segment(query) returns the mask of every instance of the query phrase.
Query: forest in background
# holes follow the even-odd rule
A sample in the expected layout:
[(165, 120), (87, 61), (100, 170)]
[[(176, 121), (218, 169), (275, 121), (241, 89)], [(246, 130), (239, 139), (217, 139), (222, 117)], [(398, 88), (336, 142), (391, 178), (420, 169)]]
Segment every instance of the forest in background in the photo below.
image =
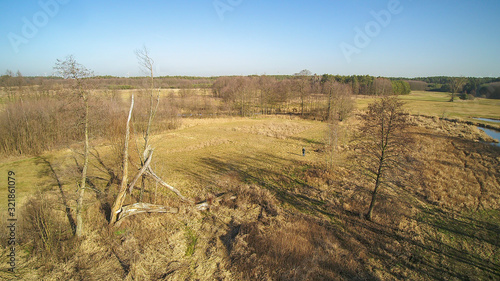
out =
[[(312, 75), (307, 69), (293, 75), (256, 76), (189, 77), (180, 76), (154, 77), (154, 88), (161, 97), (162, 101), (158, 108), (156, 128), (160, 130), (177, 128), (181, 123), (182, 117), (206, 118), (227, 116), (294, 115), (304, 119), (327, 121), (333, 120), (342, 121), (347, 117), (354, 107), (353, 96), (369, 96), (406, 95), (412, 91), (425, 90), (455, 91), (452, 96), (456, 95), (463, 99), (472, 99), (478, 96), (486, 98), (500, 98), (500, 78), (469, 78), (439, 77), (417, 78), (410, 80), (403, 78), (386, 78), (363, 75), (344, 76), (336, 75)], [(34, 154), (81, 139), (81, 125), (82, 111), (78, 100), (74, 95), (74, 80), (57, 77), (24, 77), (19, 71), (15, 74), (10, 70), (0, 77), (1, 96), (0, 127), (5, 134), (0, 138), (0, 153), (17, 155)], [(122, 117), (127, 107), (127, 98), (132, 92), (137, 94), (137, 104), (138, 112), (135, 117), (138, 124), (144, 124), (147, 120), (146, 114), (149, 101), (149, 77), (133, 77), (129, 78), (106, 76), (93, 76), (84, 79), (86, 86), (92, 93), (89, 103), (90, 107), (90, 124), (92, 137), (115, 138), (122, 133)], [(457, 85), (451, 90), (451, 86), (457, 80), (462, 81)]]
[[(367, 76), (300, 75), (286, 76), (168, 77), (132, 78), (95, 77), (74, 79), (26, 77), (19, 74), (3, 77), (0, 106), (0, 153), (5, 159), (0, 170), (14, 169), (20, 177), (16, 198), (23, 202), (20, 212), (23, 219), (19, 227), (18, 272), (13, 275), (0, 267), (0, 277), (21, 277), (25, 280), (94, 278), (110, 280), (206, 279), (235, 280), (275, 279), (306, 280), (351, 280), (359, 277), (369, 280), (402, 279), (465, 279), (490, 280), (498, 277), (498, 192), (498, 148), (478, 141), (485, 140), (477, 128), (436, 116), (442, 112), (429, 103), (438, 99), (441, 107), (467, 107), (482, 115), (488, 107), (498, 119), (492, 100), (449, 102), (447, 94), (418, 91), (408, 95), (411, 81)], [(362, 157), (385, 145), (372, 146), (373, 125), (384, 119), (374, 100), (399, 93), (401, 100), (414, 99), (412, 106), (433, 110), (432, 117), (399, 113), (389, 115), (402, 117), (409, 126), (401, 138), (391, 139), (391, 154), (407, 166), (390, 171), (391, 177), (378, 193), (379, 184), (365, 173), (371, 168), (377, 171), (374, 160)], [(140, 206), (162, 210), (168, 206), (168, 214), (127, 217), (120, 226), (109, 228), (115, 221), (110, 215), (129, 178), (125, 168), (130, 161), (132, 171), (140, 170), (134, 178), (122, 211)], [(153, 163), (149, 175), (169, 182), (158, 186), (150, 179), (138, 180), (147, 163)], [(450, 79), (451, 97), (464, 91), (466, 80)], [(192, 203), (175, 200), (169, 184), (180, 189)], [(147, 145), (148, 134), (155, 142), (155, 162), (149, 162), (153, 150)], [(368, 108), (366, 115), (357, 111), (361, 104)], [(6, 257), (5, 238), (0, 256)], [(208, 206), (206, 211), (199, 211), (198, 206)], [(131, 149), (127, 148), (129, 130)]]
[[(310, 71), (304, 70), (292, 75), (254, 75), (244, 76), (249, 78), (262, 78), (277, 81), (288, 81), (300, 78), (309, 77), (312, 83), (315, 81), (333, 80), (345, 84), (350, 84), (353, 89), (353, 94), (368, 95), (377, 94), (377, 88), (380, 88), (380, 81), (388, 79), (392, 84), (392, 91), (397, 94), (408, 94), (408, 86), (414, 91), (425, 91), (450, 92), (450, 84), (452, 80), (459, 77), (442, 76), (409, 78), (401, 77), (376, 77), (368, 75), (333, 75), (329, 74), (317, 75), (312, 75)], [(56, 85), (60, 87), (65, 85), (69, 82), (57, 76), (23, 76), (21, 72), (14, 73), (13, 71), (7, 70), (4, 75), (0, 76), (0, 87), (7, 88), (29, 86), (37, 86), (42, 91), (51, 89)], [(221, 80), (236, 79), (241, 76), (202, 77), (190, 76), (164, 76), (155, 78), (156, 87), (163, 89), (207, 89), (212, 88), (216, 81)], [(473, 97), (478, 97), (500, 99), (500, 77), (462, 77), (465, 81), (464, 86), (460, 93), (470, 95)], [(92, 83), (95, 87), (101, 90), (130, 89), (141, 89), (148, 77), (118, 77), (106, 75), (108, 76), (93, 76)]]

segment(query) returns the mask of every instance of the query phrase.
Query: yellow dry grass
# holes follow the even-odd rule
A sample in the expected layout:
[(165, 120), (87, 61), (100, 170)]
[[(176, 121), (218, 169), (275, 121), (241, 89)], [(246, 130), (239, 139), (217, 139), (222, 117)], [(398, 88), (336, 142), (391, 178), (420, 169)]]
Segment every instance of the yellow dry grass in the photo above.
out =
[[(462, 100), (456, 99), (455, 102), (449, 102), (450, 98), (450, 93), (415, 91), (408, 95), (403, 95), (399, 97), (406, 102), (405, 109), (410, 113), (416, 115), (423, 115), (453, 118), (460, 118), (464, 120), (475, 121), (473, 118), (479, 118), (500, 119), (500, 100), (477, 98), (473, 100)], [(361, 96), (356, 99), (357, 103), (357, 108), (362, 110), (366, 108), (369, 103), (373, 101), (374, 97), (369, 97)]]
[[(157, 174), (190, 198), (209, 199), (212, 194), (227, 193), (214, 201), (211, 211), (201, 213), (178, 201), (174, 195), (160, 187), (155, 198), (155, 185), (148, 182), (144, 200), (179, 207), (179, 214), (138, 215), (125, 220), (119, 228), (108, 230), (101, 203), (109, 203), (117, 187), (112, 185), (109, 198), (100, 198), (90, 189), (86, 194), (85, 238), (81, 241), (62, 241), (61, 253), (42, 259), (27, 253), (19, 267), (25, 280), (89, 279), (112, 280), (288, 280), (417, 279), (484, 279), (500, 277), (498, 234), (500, 229), (499, 196), (499, 149), (449, 134), (452, 130), (437, 130), (442, 124), (425, 128), (416, 123), (411, 132), (415, 141), (408, 157), (413, 161), (407, 181), (398, 189), (383, 188), (372, 224), (361, 217), (368, 205), (372, 184), (353, 170), (342, 156), (331, 169), (325, 169), (327, 153), (324, 146), (326, 125), (320, 122), (285, 118), (264, 117), (253, 118), (187, 119), (179, 129), (155, 134), (151, 141), (154, 149), (153, 167)], [(0, 165), (1, 173), (13, 167), (19, 172), (20, 196), (41, 188), (52, 202), (54, 222), (66, 221), (62, 193), (70, 206), (74, 206), (74, 179), (79, 174), (69, 149), (44, 154), (40, 157), (4, 160)], [(110, 173), (101, 164), (119, 174), (120, 168), (116, 145), (96, 145), (102, 163), (93, 157), (90, 170), (91, 180), (99, 190), (103, 190)], [(141, 137), (131, 143), (132, 160), (137, 162), (137, 150), (141, 150)], [(355, 153), (349, 145), (343, 145), (338, 153)], [(350, 120), (344, 126), (353, 132), (358, 121)], [(127, 198), (127, 203), (136, 200), (138, 192), (134, 191), (134, 195)], [(304, 158), (301, 153), (303, 146), (307, 150)]]

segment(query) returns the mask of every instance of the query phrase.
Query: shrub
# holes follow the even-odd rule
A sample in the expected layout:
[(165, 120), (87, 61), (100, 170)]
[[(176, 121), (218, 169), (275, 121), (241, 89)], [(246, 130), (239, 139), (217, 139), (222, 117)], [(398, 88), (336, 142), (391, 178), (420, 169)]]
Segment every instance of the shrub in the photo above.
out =
[(72, 228), (67, 219), (62, 213), (54, 209), (56, 202), (47, 196), (38, 195), (29, 199), (21, 211), (20, 237), (22, 245), (30, 248), (24, 248), (33, 255), (39, 256), (45, 258), (46, 262), (62, 260), (66, 259), (74, 254), (74, 242)]
[(462, 92), (459, 96), (460, 99), (465, 100), (473, 100), (475, 98), (474, 95), (466, 93), (465, 91), (463, 94)]

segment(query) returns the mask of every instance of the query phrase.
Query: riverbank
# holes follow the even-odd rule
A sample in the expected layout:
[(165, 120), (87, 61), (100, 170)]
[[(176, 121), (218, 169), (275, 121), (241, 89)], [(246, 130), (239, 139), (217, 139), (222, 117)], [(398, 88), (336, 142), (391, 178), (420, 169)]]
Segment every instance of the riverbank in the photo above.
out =
[(493, 138), (477, 127), (500, 131), (500, 126), (486, 124), (479, 122), (468, 121), (456, 118), (442, 118), (434, 116), (420, 115), (410, 115), (410, 124), (417, 126), (422, 126), (428, 129), (436, 130), (438, 132), (445, 133), (453, 137), (456, 137), (477, 142), (498, 143), (499, 141)]

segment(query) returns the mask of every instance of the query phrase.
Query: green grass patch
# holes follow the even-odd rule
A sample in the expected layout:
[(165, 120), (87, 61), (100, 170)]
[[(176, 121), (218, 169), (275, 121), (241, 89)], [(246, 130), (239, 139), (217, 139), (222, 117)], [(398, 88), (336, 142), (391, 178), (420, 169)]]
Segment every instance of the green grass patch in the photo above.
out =
[(9, 162), (0, 163), (0, 182), (5, 188), (0, 189), (0, 212), (6, 211), (7, 207), (7, 196), (8, 192), (7, 185), (9, 171), (16, 173), (11, 177), (15, 179), (15, 185), (16, 207), (22, 204), (25, 197), (30, 194), (34, 194), (38, 191), (43, 191), (50, 187), (52, 183), (51, 180), (50, 175), (46, 173), (47, 169), (39, 157), (31, 157), (27, 158), (22, 158)]
[(401, 99), (406, 102), (405, 108), (412, 114), (421, 114), (442, 117), (461, 118), (467, 120), (471, 120), (478, 117), (485, 118), (491, 118), (496, 119), (500, 118), (500, 100), (478, 98), (473, 100), (460, 100), (458, 99), (453, 102), (449, 102), (450, 94), (446, 93), (430, 92), (413, 92), (409, 95), (405, 96), (401, 96)]
[[(405, 108), (410, 114), (436, 116), (450, 118), (459, 118), (471, 121), (478, 121), (473, 118), (479, 118), (500, 119), (500, 100), (477, 98), (473, 100), (461, 100), (457, 98), (454, 102), (450, 102), (450, 93), (419, 91), (414, 91), (410, 94), (400, 96), (400, 99), (406, 102)], [(358, 109), (362, 110), (366, 109), (369, 103), (373, 102), (376, 97), (364, 97), (356, 99), (357, 107)]]
[(191, 256), (194, 254), (196, 247), (198, 239), (195, 232), (188, 226), (186, 224), (185, 229), (185, 234), (187, 247), (185, 253), (186, 256)]

